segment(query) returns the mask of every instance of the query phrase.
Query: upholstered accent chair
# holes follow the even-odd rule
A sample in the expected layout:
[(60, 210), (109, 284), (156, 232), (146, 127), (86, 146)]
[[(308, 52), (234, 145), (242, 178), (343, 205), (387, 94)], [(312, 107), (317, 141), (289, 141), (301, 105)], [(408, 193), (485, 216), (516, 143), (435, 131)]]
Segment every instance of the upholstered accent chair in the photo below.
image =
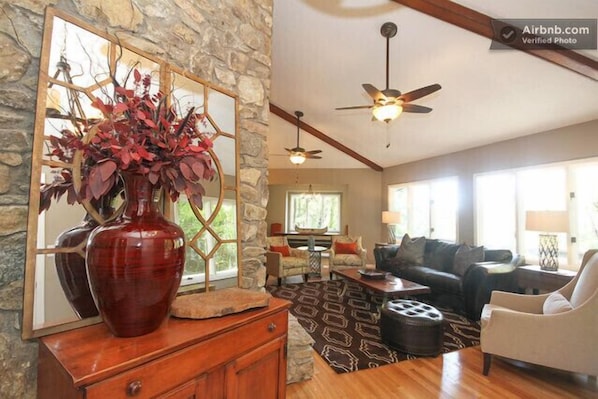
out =
[(272, 237), (267, 237), (266, 260), (266, 282), (269, 276), (275, 276), (278, 280), (278, 285), (280, 286), (283, 278), (296, 275), (303, 275), (305, 281), (307, 281), (309, 272), (309, 252), (290, 247), (285, 236), (276, 236)]
[(492, 354), (508, 358), (568, 371), (585, 374), (595, 379), (598, 374), (598, 346), (595, 341), (598, 336), (598, 250), (590, 250), (584, 256), (581, 267), (575, 278), (559, 290), (545, 295), (526, 295), (494, 291), (489, 304), (483, 307), (481, 322), (481, 349), (484, 354), (483, 375), (489, 375)]
[(362, 245), (362, 240), (361, 236), (356, 236), (340, 235), (331, 237), (331, 247), (329, 251), (329, 267), (330, 277), (332, 280), (332, 271), (352, 267), (365, 267), (367, 250)]

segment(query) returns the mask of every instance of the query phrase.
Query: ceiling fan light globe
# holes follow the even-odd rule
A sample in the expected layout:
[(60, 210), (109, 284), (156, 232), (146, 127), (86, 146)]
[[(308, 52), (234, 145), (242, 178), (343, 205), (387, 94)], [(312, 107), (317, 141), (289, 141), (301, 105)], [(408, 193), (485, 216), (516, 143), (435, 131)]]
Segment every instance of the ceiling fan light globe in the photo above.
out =
[(291, 163), (292, 163), (296, 165), (300, 165), (304, 163), (306, 159), (306, 158), (305, 154), (301, 153), (292, 153), (289, 158)]
[(387, 122), (395, 119), (402, 113), (403, 109), (401, 105), (395, 104), (386, 104), (388, 105), (376, 106), (372, 110), (374, 118), (380, 121)]

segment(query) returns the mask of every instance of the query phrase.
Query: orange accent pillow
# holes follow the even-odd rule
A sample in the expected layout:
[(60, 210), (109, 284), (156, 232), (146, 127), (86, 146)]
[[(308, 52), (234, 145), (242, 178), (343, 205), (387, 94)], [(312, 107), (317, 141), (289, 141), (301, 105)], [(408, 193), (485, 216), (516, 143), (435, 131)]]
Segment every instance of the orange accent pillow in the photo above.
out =
[(290, 255), (290, 247), (286, 245), (282, 245), (284, 246), (270, 246), (270, 251), (272, 252), (276, 252), (281, 253), (283, 257), (289, 257)]
[(342, 242), (335, 242), (334, 246), (334, 250), (336, 254), (358, 254), (357, 246), (357, 242), (344, 243)]

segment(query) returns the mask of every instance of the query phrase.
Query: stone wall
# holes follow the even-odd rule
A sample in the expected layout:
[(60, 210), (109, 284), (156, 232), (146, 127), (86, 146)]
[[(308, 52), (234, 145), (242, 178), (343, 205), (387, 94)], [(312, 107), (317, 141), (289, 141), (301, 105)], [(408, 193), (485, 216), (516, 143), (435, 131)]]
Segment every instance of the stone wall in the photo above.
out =
[(312, 347), (315, 341), (312, 338), (299, 323), (295, 316), (289, 313), (288, 338), (287, 349), (287, 384), (298, 382), (312, 378), (314, 371), (314, 351)]
[(52, 5), (111, 33), (116, 32), (135, 46), (166, 60), (206, 80), (237, 93), (240, 99), (240, 162), (242, 230), (240, 234), (242, 242), (241, 286), (245, 288), (261, 287), (264, 283), (263, 252), (266, 229), (265, 219), (268, 196), (266, 135), (268, 123), (268, 102), (271, 70), (270, 57), (272, 18), (272, 0), (50, 0), (1, 0), (0, 20), (0, 377), (0, 398), (35, 398), (37, 346), (35, 342), (22, 342), (21, 337), (22, 304), (30, 162), (39, 65), (45, 6)]

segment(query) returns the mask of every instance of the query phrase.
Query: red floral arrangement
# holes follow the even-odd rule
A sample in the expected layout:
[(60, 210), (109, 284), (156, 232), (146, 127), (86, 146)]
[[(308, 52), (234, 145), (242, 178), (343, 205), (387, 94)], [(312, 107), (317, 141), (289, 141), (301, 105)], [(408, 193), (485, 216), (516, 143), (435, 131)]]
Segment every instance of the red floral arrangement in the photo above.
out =
[(178, 116), (174, 105), (167, 106), (167, 97), (161, 92), (150, 94), (151, 77), (134, 69), (133, 74), (134, 86), (131, 90), (116, 84), (114, 102), (105, 103), (98, 97), (91, 104), (102, 112), (103, 118), (99, 122), (83, 127), (80, 131), (62, 130), (62, 136), (50, 136), (50, 155), (61, 162), (72, 163), (78, 153), (81, 158), (81, 186), (79, 192), (74, 187), (72, 169), (64, 168), (52, 183), (42, 185), (40, 193), (40, 212), (50, 207), (52, 199), (58, 199), (66, 193), (69, 204), (86, 200), (97, 200), (106, 195), (113, 195), (120, 190), (120, 172), (140, 173), (147, 176), (150, 182), (158, 188), (162, 188), (175, 202), (182, 192), (198, 207), (202, 209), (202, 198), (205, 193), (201, 180), (211, 180), (215, 173), (208, 150), (212, 147), (212, 141), (200, 131), (198, 125), (205, 123), (205, 116), (190, 109), (182, 119)]

